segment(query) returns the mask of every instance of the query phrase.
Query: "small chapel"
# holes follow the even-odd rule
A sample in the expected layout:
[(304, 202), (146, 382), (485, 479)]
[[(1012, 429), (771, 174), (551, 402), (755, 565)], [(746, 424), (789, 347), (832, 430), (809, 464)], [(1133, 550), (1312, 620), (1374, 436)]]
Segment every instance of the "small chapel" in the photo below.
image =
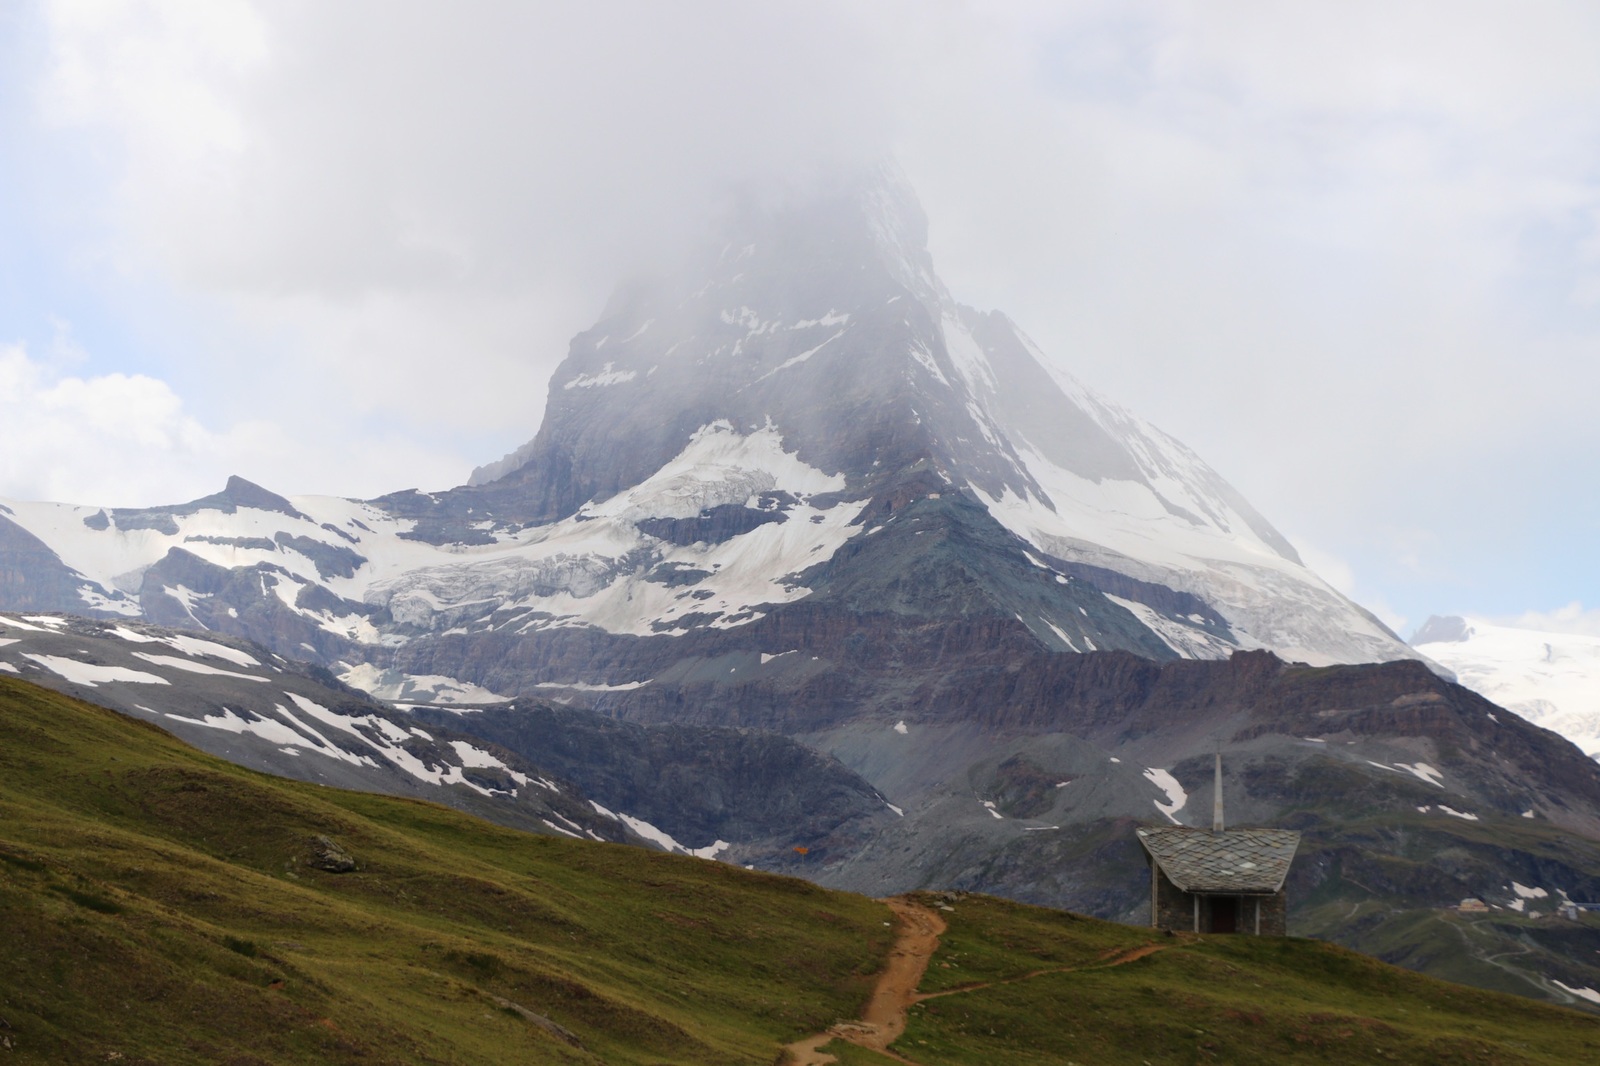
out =
[(1221, 754), (1216, 757), (1213, 827), (1209, 830), (1182, 826), (1140, 827), (1136, 832), (1150, 867), (1151, 925), (1158, 928), (1199, 932), (1287, 936), (1286, 878), (1301, 837), (1298, 831), (1275, 829), (1224, 829)]

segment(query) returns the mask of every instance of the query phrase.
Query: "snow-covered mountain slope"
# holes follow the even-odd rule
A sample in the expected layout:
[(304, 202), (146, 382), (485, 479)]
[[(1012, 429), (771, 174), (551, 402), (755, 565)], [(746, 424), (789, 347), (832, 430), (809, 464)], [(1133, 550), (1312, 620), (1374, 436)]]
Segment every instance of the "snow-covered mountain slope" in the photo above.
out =
[(321, 671), (236, 638), (197, 635), (140, 622), (87, 619), (64, 614), (0, 614), (0, 675), (60, 691), (153, 723), (210, 753), (259, 770), (317, 783), (429, 799), (535, 832), (629, 843), (707, 858), (760, 863), (793, 847), (864, 834), (895, 817), (876, 790), (837, 763), (785, 737), (725, 730), (625, 725), (587, 711), (529, 702), (506, 708), (504, 717), (486, 727), (479, 722), (493, 711), (385, 706), (338, 684)]
[[(280, 496), (236, 477), (214, 496), (172, 507), (109, 510), (49, 503), (0, 503), (0, 606), (119, 615), (243, 635), (333, 665), (371, 689), (432, 699), (536, 695), (541, 687), (632, 687), (659, 676), (675, 656), (650, 643), (695, 635), (697, 660), (717, 633), (737, 631), (766, 654), (819, 653), (778, 616), (830, 602), (871, 628), (892, 617), (925, 627), (984, 619), (994, 639), (1060, 652), (1120, 649), (1155, 658), (1215, 658), (1262, 647), (1310, 664), (1398, 659), (1416, 653), (1305, 567), (1281, 535), (1190, 450), (1054, 368), (1007, 318), (957, 304), (933, 272), (922, 211), (901, 178), (888, 170), (789, 202), (736, 214), (722, 238), (676, 278), (622, 287), (595, 327), (579, 335), (552, 381), (545, 420), (534, 440), (452, 491), (397, 493), (372, 501)], [(506, 669), (508, 642), (522, 641), (523, 670)], [(463, 644), (492, 634), (494, 652)]]
[(748, 219), (693, 282), (625, 292), (592, 330), (580, 335), (552, 385), (545, 423), (535, 441), (473, 477), (483, 499), (521, 497), (552, 519), (648, 478), (704, 425), (721, 418), (737, 431), (775, 431), (800, 460), (846, 479), (846, 496), (864, 496), (900, 472), (926, 463), (951, 490), (975, 494), (997, 520), (1050, 560), (1112, 572), (1199, 598), (1225, 617), (1229, 632), (1148, 603), (1129, 608), (1177, 655), (1216, 657), (1237, 648), (1267, 647), (1313, 663), (1391, 659), (1411, 655), (1398, 638), (1307, 570), (1284, 538), (1189, 449), (1056, 370), (1008, 319), (957, 304), (935, 275), (925, 247), (926, 223), (911, 191), (892, 173), (879, 173), (871, 183)]
[(1498, 625), (1479, 618), (1431, 617), (1411, 638), (1414, 648), (1456, 673), (1460, 683), (1538, 725), (1566, 737), (1590, 755), (1600, 757), (1600, 637), (1540, 631)]

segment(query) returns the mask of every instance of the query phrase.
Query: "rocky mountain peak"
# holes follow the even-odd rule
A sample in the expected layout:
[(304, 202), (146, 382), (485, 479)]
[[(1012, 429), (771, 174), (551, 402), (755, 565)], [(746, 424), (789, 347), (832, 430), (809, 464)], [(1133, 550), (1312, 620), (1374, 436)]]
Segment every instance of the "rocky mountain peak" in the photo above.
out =
[[(927, 250), (927, 217), (899, 169), (882, 165), (869, 173), (746, 196), (729, 214), (693, 270), (620, 289), (598, 323), (576, 336), (551, 382), (544, 421), (535, 438), (452, 493), (379, 500), (390, 513), (418, 520), (415, 536), (438, 543), (477, 537), (482, 518), (540, 525), (590, 517), (610, 499), (655, 500), (642, 531), (682, 538), (700, 529), (745, 530), (773, 519), (749, 502), (771, 492), (805, 495), (771, 472), (787, 464), (808, 472), (801, 480), (838, 479), (827, 499), (859, 502), (966, 495), (982, 513), (1014, 542), (974, 531), (975, 542), (1119, 589), (1143, 625), (1161, 632), (1153, 649), (1118, 626), (1080, 642), (1056, 615), (1057, 608), (1079, 617), (1080, 604), (1045, 608), (1045, 639), (1085, 651), (1111, 641), (1130, 650), (1210, 657), (1241, 647), (1267, 647), (1312, 663), (1412, 655), (1395, 634), (1308, 572), (1288, 541), (1193, 450), (1090, 390), (1057, 366), (1004, 314), (960, 305), (938, 279)], [(708, 454), (766, 455), (759, 470), (714, 465), (714, 476), (689, 473)], [(690, 498), (706, 503), (705, 514), (676, 513)], [(671, 488), (687, 476), (694, 489)]]
[(1409, 642), (1414, 645), (1429, 643), (1466, 641), (1472, 634), (1472, 628), (1465, 619), (1459, 616), (1430, 616), (1415, 632)]
[[(924, 643), (953, 625), (981, 656), (1026, 646), (1059, 652), (1119, 649), (1150, 658), (1213, 658), (1264, 647), (1293, 662), (1352, 662), (1414, 655), (1394, 634), (1308, 571), (1285, 539), (1194, 452), (1055, 367), (1007, 316), (959, 305), (939, 282), (926, 246), (927, 220), (903, 176), (887, 165), (866, 174), (745, 196), (715, 231), (693, 269), (622, 287), (597, 323), (577, 335), (551, 381), (544, 422), (531, 442), (455, 490), (396, 493), (368, 502), (288, 500), (236, 477), (223, 492), (185, 505), (132, 511), (17, 509), (16, 551), (56, 562), (30, 566), (30, 603), (83, 601), (104, 610), (251, 633), (352, 664), (373, 648), (419, 647), (437, 637), (452, 649), (422, 675), (461, 678), (455, 643), (587, 630), (646, 642), (691, 635), (711, 643), (764, 619), (813, 617), (815, 640), (886, 640), (901, 663), (930, 652)], [(540, 673), (468, 678), (471, 684), (516, 695)], [(763, 655), (801, 650), (786, 637)]]

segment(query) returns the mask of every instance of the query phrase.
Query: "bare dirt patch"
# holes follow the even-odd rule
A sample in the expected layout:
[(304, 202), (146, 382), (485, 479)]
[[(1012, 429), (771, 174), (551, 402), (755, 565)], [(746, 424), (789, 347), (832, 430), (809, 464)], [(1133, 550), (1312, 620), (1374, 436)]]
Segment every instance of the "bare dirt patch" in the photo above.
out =
[(835, 1039), (842, 1039), (877, 1052), (902, 1063), (913, 1062), (889, 1050), (889, 1046), (904, 1032), (909, 1008), (919, 999), (917, 989), (947, 925), (934, 910), (904, 898), (896, 897), (884, 900), (896, 917), (896, 941), (890, 952), (888, 965), (879, 978), (859, 1020), (839, 1023), (822, 1033), (805, 1038), (785, 1047), (788, 1066), (825, 1066), (838, 1060), (820, 1049)]

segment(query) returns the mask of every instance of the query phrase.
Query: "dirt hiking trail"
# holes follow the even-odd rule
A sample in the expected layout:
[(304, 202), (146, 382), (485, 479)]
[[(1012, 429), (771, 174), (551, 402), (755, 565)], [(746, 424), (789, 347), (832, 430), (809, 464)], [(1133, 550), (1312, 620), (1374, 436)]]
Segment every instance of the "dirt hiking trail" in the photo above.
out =
[(900, 897), (884, 900), (896, 917), (896, 941), (890, 952), (888, 966), (878, 979), (860, 1020), (838, 1023), (824, 1032), (785, 1046), (787, 1066), (822, 1066), (837, 1062), (836, 1057), (819, 1050), (834, 1039), (842, 1039), (877, 1052), (902, 1063), (915, 1064), (887, 1049), (904, 1032), (909, 1007), (918, 1000), (917, 989), (947, 925), (934, 910)]
[(1032, 979), (1049, 974), (1121, 966), (1162, 950), (1169, 945), (1151, 942), (1120, 953), (1109, 952), (1095, 965), (1043, 969), (1001, 981), (977, 983), (934, 993), (918, 993), (918, 988), (947, 926), (935, 910), (901, 896), (884, 900), (896, 917), (896, 941), (890, 952), (888, 966), (879, 978), (859, 1020), (839, 1022), (827, 1030), (785, 1046), (784, 1066), (826, 1066), (839, 1060), (821, 1049), (835, 1039), (847, 1041), (909, 1066), (919, 1065), (889, 1048), (904, 1032), (910, 1007), (919, 1002)]

